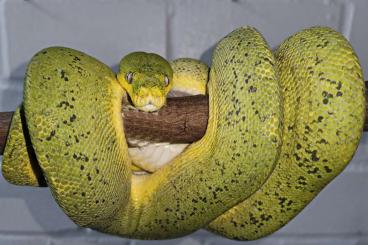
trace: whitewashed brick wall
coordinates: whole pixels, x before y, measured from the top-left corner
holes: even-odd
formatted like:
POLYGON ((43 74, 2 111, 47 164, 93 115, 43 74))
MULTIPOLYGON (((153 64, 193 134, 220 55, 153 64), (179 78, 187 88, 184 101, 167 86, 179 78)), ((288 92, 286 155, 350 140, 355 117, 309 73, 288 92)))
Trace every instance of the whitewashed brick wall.
MULTIPOLYGON (((280 42, 293 33, 305 27, 316 25, 324 25, 332 27, 341 32, 349 39, 358 54, 366 74, 368 74, 368 0, 185 0, 0 0, 0 111, 13 111, 22 98, 23 79, 26 65, 33 54, 44 47, 55 45, 67 46, 84 51, 96 57, 115 69, 122 56, 129 52, 139 50, 156 52, 170 59, 181 57, 199 58, 209 63, 212 47, 219 39, 237 27, 243 25, 253 25, 261 31, 272 47, 276 47, 280 42)), ((354 159, 344 172, 325 188, 315 200, 299 215, 281 230, 264 239, 246 243, 252 245, 328 245, 368 245, 368 135, 365 134, 354 159)), ((122 239, 79 228, 64 215, 52 198, 48 189, 11 186, 0 175, 0 245, 9 245, 124 244, 239 244, 204 231, 179 239, 153 242, 122 239)))

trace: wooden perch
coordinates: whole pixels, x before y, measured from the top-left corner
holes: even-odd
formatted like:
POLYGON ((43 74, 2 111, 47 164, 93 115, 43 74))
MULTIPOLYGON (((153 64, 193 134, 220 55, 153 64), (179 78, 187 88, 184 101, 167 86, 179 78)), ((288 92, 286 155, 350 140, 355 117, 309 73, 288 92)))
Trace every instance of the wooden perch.
MULTIPOLYGON (((186 143, 191 143, 200 139, 204 134, 207 126, 208 114, 208 96, 190 96, 186 97, 168 98, 166 106, 159 111, 154 113, 148 113, 130 109, 127 107, 123 107, 122 111, 124 122, 124 128, 127 139, 140 139, 149 140, 157 142, 186 143)), ((13 112, 0 112, 0 154, 2 154, 11 120, 13 112)), ((368 131, 368 82, 365 82, 366 88, 366 118, 364 126, 364 131, 368 131)))
MULTIPOLYGON (((122 110, 122 114, 124 121, 124 129, 126 136, 130 141, 132 139, 147 140, 158 142, 185 143, 191 143, 201 138, 204 134, 207 126, 208 114, 208 96, 199 95, 199 96, 168 98, 166 106, 157 112, 151 113, 144 112, 132 109, 123 106, 122 110)), ((13 112, 0 112, 0 155, 2 155, 11 121, 13 112)))

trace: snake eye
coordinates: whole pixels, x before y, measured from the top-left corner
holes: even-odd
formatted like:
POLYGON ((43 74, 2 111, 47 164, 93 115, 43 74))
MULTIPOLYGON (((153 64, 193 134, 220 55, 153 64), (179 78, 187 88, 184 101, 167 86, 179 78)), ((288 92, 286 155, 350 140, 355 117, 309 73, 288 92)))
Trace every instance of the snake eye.
POLYGON ((129 84, 131 84, 133 81, 133 73, 132 72, 128 72, 126 75, 126 79, 129 84))
POLYGON ((164 79, 165 85, 166 86, 170 85, 169 84, 169 80, 168 76, 165 75, 164 79))

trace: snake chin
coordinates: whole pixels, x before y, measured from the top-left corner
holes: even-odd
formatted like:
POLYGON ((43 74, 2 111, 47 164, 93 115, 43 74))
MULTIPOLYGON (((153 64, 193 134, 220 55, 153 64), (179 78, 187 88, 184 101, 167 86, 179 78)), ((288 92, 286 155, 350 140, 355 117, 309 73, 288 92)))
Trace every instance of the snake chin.
POLYGON ((149 94, 150 95, 142 94, 144 95, 138 94, 132 94, 134 95, 130 96, 133 106, 138 109, 145 112, 153 112, 157 111, 163 107, 166 101, 166 97, 164 96, 157 96, 149 94))
POLYGON ((159 110, 161 108, 156 106, 156 105, 151 104, 147 104, 145 105, 137 108, 140 110, 147 112, 154 112, 159 110))

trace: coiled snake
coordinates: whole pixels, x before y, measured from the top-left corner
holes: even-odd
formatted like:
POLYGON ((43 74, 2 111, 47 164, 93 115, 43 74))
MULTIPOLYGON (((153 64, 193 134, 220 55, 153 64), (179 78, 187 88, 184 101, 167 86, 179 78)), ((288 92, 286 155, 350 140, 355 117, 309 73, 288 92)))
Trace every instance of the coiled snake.
MULTIPOLYGON (((318 194, 321 189, 343 170, 354 154, 361 136, 364 118, 364 86, 362 72, 357 58, 349 43, 339 33, 324 27, 313 27, 297 33, 285 40, 273 54, 258 30, 250 27, 242 27, 231 32, 218 43, 213 54, 208 85, 209 103, 209 118, 206 133, 202 139, 192 144, 166 165, 150 175, 134 175, 126 141, 122 127, 121 104, 126 89, 131 96, 134 89, 144 86, 150 98, 138 105, 148 110, 155 110, 164 104, 162 97, 168 93, 173 73, 164 61, 157 57, 149 67, 160 67, 152 72, 152 80, 144 85, 132 82, 129 67, 122 62, 117 78, 110 68, 90 56, 72 49, 57 47, 45 49, 36 54, 29 63, 26 75, 23 106, 13 119, 3 161, 3 176, 11 182, 18 184, 38 185, 40 179, 31 163, 32 150, 25 146, 25 134, 29 134, 37 161, 56 201, 68 216, 78 225, 126 237, 146 239, 158 239, 178 237, 203 228, 233 239, 245 240, 256 239, 276 231, 296 215, 318 194)), ((143 57, 137 66, 147 65, 143 57)), ((133 71, 133 79, 140 80, 133 71)))

